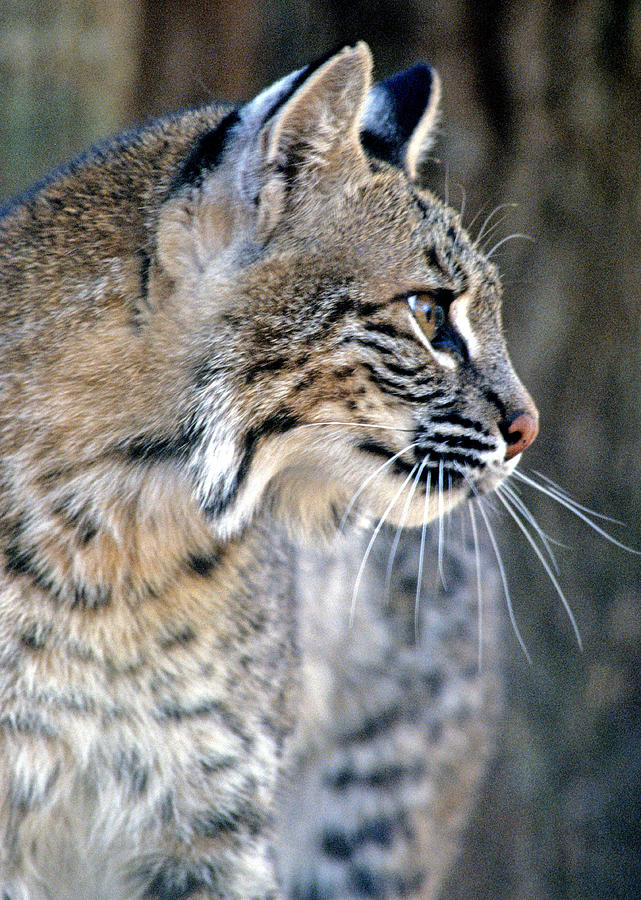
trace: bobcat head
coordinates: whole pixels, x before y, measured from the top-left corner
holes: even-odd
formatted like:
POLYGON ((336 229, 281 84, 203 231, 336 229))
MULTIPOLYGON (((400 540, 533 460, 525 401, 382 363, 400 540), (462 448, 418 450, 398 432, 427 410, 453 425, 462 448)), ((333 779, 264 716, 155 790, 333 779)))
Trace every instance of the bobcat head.
MULTIPOLYGON (((179 533, 187 516, 224 540, 240 531, 259 507, 268 504, 283 518, 314 533, 329 531, 354 502, 368 514, 413 525, 501 481, 537 434, 537 412, 511 366, 500 329, 501 289, 496 269, 468 237, 456 213, 424 188, 422 177, 437 117, 440 82, 424 64, 372 86, 370 50, 362 42, 283 78, 240 109, 209 107, 167 117, 89 153, 10 208, 0 225, 0 291, 9 370, 0 421, 4 450, 5 509, 21 509, 21 529, 38 522, 38 542, 53 524, 50 508, 67 510, 67 522, 113 519, 118 502, 127 509, 110 530, 116 541, 132 546, 123 529, 133 523, 132 508, 144 500, 146 525, 161 533, 179 533)), ((59 570, 72 566, 65 536, 59 570)), ((104 551, 95 578, 104 579, 104 551)))
POLYGON ((240 110, 229 113, 214 129, 201 137, 185 160, 159 217, 154 279, 162 321, 161 334, 189 335, 193 380, 188 418, 192 437, 186 464, 206 514, 225 532, 235 531, 267 494, 282 510, 317 527, 330 510, 341 512, 355 492, 366 511, 396 522, 404 505, 403 486, 416 485, 405 520, 413 525, 475 492, 489 491, 508 473, 537 432, 537 412, 510 364, 501 331, 498 272, 467 236, 456 213, 422 187, 421 175, 432 141, 439 100, 439 80, 428 67, 420 65, 381 84, 370 84, 371 58, 366 45, 359 44, 282 79, 240 110))

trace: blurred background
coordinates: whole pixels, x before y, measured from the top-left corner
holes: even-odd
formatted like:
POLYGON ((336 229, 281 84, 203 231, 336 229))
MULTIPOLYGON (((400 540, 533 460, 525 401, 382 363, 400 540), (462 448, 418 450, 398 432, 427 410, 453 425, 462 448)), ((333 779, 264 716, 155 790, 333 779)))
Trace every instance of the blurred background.
MULTIPOLYGON (((0 11, 0 202, 99 137, 165 110, 216 98, 245 100, 269 82, 341 42, 363 37, 371 45, 379 78, 423 58, 439 68, 444 88, 441 136, 435 151, 434 188, 464 210, 464 224, 477 217, 472 234, 497 205, 505 203, 489 224, 488 246, 517 231, 534 240, 508 240, 495 253, 505 284, 504 319, 514 364, 540 406, 541 434, 523 464, 556 480, 578 501, 626 523, 608 526, 619 540, 641 549, 641 5, 633 0, 488 0, 484 4, 454 0, 300 0, 146 0, 2 0, 0 11)), ((466 837, 463 859, 445 892, 447 898, 627 898, 641 897, 641 559, 608 544, 549 499, 535 494, 527 500, 543 527, 558 541, 562 584, 577 618, 586 649, 580 653, 558 598, 523 538, 497 518, 519 624, 534 663, 529 667, 512 633, 505 637, 507 715, 500 750, 466 837)))

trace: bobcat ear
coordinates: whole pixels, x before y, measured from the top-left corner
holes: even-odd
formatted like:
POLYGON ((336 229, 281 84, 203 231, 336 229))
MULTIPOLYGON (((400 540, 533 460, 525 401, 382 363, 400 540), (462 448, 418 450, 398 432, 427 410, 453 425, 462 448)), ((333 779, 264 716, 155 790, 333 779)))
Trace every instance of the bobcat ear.
POLYGON ((373 86, 369 93, 361 122, 361 140, 366 150, 375 157, 404 168, 410 179, 420 181, 422 171, 434 141, 434 132, 438 117, 441 90, 439 77, 435 70, 422 62, 373 86))
POLYGON ((178 277, 195 268, 200 269, 232 243, 240 231, 252 227, 263 237, 270 232, 282 213, 287 192, 295 183, 305 185, 348 149, 364 158, 359 133, 362 112, 371 83, 372 56, 366 43, 360 42, 349 46, 281 79, 240 109, 229 111, 214 128, 200 136, 185 159, 173 182, 158 223, 157 242, 160 263, 170 276, 178 277))
POLYGON ((362 112, 371 82, 372 57, 368 47, 363 41, 353 46, 348 46, 286 77, 265 91, 241 110, 237 139, 242 149, 237 169, 241 193, 248 200, 273 203, 277 195, 298 177, 308 175, 327 166, 336 154, 347 148, 362 154, 359 133, 362 112))

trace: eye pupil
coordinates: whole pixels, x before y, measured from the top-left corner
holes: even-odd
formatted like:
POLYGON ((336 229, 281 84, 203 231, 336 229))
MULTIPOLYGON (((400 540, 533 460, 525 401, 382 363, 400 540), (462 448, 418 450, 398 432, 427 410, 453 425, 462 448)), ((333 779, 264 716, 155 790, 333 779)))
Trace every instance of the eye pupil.
POLYGON ((445 312, 442 306, 435 304, 429 294, 421 294, 413 293, 406 296, 408 305, 417 323, 428 339, 433 340, 439 330, 443 325, 445 321, 445 312))

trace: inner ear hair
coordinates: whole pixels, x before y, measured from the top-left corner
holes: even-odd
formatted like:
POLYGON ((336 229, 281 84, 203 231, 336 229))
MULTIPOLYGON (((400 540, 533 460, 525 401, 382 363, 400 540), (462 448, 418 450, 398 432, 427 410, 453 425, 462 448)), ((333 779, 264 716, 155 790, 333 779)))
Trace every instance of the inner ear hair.
POLYGON ((360 42, 354 47, 347 47, 332 57, 306 79, 286 104, 271 126, 266 156, 267 165, 276 164, 277 168, 288 170, 295 164, 307 168, 323 164, 334 146, 351 134, 354 147, 359 147, 358 131, 362 113, 371 81, 372 60, 370 50, 364 42, 360 42))

